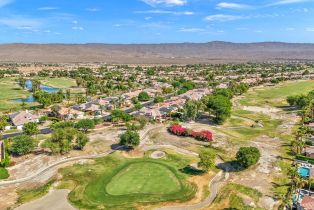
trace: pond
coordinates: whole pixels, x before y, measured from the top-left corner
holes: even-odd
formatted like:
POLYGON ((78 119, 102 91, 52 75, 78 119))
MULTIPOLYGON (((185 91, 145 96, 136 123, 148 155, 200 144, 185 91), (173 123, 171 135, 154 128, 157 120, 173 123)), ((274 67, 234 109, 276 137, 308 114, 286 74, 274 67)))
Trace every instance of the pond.
MULTIPOLYGON (((56 88, 44 85, 42 85, 41 84, 40 89, 48 93, 54 93, 59 91, 61 89, 57 88, 56 88)), ((33 94, 28 97, 23 99, 21 98, 19 99, 15 99, 14 102, 18 102, 23 103, 21 102, 30 103, 36 102, 36 100, 33 95, 33 94)), ((32 82, 31 80, 27 80, 25 84, 25 88, 30 91, 32 90, 32 82)))

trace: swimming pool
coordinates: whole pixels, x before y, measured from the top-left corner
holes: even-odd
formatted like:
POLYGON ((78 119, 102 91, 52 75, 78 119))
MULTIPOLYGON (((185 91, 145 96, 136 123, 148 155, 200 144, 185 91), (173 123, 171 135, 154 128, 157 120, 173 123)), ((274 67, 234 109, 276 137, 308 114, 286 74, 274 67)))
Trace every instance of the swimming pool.
POLYGON ((310 173, 310 169, 305 167, 299 167, 298 172, 301 177, 309 177, 310 173))

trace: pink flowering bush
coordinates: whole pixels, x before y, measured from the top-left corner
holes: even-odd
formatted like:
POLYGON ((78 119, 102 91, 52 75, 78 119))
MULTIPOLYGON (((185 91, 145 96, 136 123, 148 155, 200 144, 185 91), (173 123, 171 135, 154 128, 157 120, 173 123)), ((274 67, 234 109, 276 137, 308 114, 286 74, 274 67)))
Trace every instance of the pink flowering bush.
POLYGON ((178 136, 186 136, 187 134, 187 129, 183 127, 180 125, 173 125, 169 127, 168 130, 170 133, 178 136))
POLYGON ((204 130, 200 132, 194 132, 190 135, 194 138, 201 141, 207 141, 209 142, 213 140, 213 136, 211 132, 206 130, 204 130))
POLYGON ((169 132, 174 135, 181 136, 189 136, 194 138, 197 140, 201 141, 205 141, 209 142, 213 141, 213 136, 212 132, 205 130, 199 132, 193 131, 191 131, 185 128, 180 125, 174 124, 176 125, 171 125, 168 129, 169 132))

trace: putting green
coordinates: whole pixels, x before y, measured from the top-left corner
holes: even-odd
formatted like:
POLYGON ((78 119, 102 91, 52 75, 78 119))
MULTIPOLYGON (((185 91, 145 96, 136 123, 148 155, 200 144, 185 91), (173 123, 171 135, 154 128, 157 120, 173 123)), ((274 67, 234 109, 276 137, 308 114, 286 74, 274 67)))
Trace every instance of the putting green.
POLYGON ((107 193, 113 195, 139 194, 168 194, 177 192, 181 190, 180 182, 172 171, 165 166, 161 164, 149 162, 140 162, 131 164, 122 169, 119 173, 114 176, 111 181, 107 184, 106 189, 107 193))
POLYGON ((74 165, 60 170, 63 176, 60 186, 63 186, 62 189, 71 189, 69 196, 71 203, 80 209, 137 209, 135 206, 152 203, 156 203, 170 201, 186 201, 193 198, 197 189, 195 185, 187 181, 188 175, 179 170, 191 163, 192 159, 176 154, 167 153, 167 159, 159 160, 154 160, 149 158, 129 159, 122 157, 120 154, 117 153, 95 160, 95 164, 87 165, 74 165))

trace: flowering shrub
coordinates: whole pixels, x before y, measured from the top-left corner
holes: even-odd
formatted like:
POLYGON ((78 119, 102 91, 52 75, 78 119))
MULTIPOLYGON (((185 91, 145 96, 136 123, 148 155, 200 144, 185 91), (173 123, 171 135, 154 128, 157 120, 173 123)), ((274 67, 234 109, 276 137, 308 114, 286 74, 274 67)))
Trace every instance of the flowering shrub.
POLYGON ((207 141, 209 142, 213 140, 213 136, 211 132, 206 130, 200 131, 202 132, 197 132, 189 130, 185 128, 180 125, 173 125, 169 127, 168 130, 170 133, 179 136, 189 136, 201 141, 207 141))
POLYGON ((169 132, 175 135, 180 136, 186 136, 187 134, 187 129, 183 127, 180 125, 173 125, 169 127, 168 130, 169 132))
POLYGON ((204 130, 200 132, 194 132, 190 135, 194 138, 201 141, 211 141, 213 140, 212 136, 213 137, 211 132, 209 131, 204 130))

